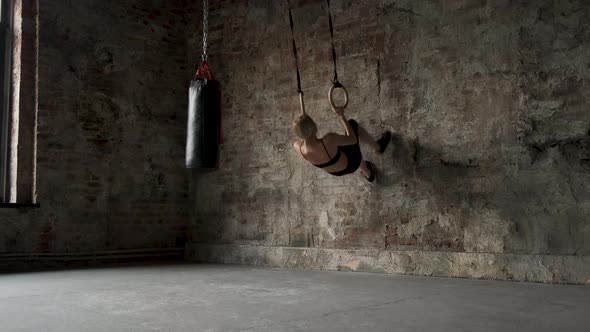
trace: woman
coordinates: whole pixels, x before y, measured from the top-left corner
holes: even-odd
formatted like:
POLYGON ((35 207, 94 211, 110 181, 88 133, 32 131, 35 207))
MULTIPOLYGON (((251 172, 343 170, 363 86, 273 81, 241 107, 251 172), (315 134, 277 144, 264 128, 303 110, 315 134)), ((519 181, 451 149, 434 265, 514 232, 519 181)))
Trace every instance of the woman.
POLYGON ((337 114, 346 130, 346 135, 341 135, 333 133, 329 133, 320 139, 317 136, 317 127, 314 121, 306 114, 300 115, 293 123, 293 130, 295 134, 300 140, 294 142, 293 147, 305 159, 315 166, 333 175, 338 176, 355 173, 359 167, 363 175, 368 182, 375 182, 375 167, 371 162, 363 160, 359 144, 359 140, 369 145, 378 153, 384 152, 391 138, 391 132, 387 131, 383 133, 381 138, 376 141, 369 135, 367 131, 354 120, 347 120, 344 114, 344 108, 333 108, 333 111, 337 114))

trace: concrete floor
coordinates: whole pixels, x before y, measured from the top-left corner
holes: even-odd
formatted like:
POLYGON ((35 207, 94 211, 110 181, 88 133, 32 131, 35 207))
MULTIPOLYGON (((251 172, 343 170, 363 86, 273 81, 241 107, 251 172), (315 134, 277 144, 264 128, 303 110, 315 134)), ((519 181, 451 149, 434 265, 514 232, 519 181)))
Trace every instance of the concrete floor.
POLYGON ((165 265, 161 266, 129 267, 0 275, 0 331, 203 331, 482 331, 590 331, 590 286, 564 286, 488 281, 398 276, 375 274, 311 271, 220 265, 165 265))

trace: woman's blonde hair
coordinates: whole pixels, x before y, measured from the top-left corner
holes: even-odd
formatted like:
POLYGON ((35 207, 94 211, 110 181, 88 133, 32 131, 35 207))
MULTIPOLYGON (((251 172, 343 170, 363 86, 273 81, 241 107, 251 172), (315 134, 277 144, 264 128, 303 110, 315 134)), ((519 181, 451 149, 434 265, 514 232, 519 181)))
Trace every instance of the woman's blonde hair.
POLYGON ((317 134, 317 126, 311 117, 306 114, 301 114, 297 119, 293 121, 292 129, 296 136, 302 139, 308 139, 317 134))

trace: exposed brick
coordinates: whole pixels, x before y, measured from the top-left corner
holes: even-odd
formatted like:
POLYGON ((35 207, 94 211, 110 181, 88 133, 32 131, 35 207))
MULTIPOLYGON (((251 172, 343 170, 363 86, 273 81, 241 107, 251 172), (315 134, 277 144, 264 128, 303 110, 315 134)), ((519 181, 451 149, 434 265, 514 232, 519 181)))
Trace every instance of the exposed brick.
MULTIPOLYGON (((379 157, 365 149, 365 158, 374 161, 379 169, 379 185, 368 188, 361 176, 332 177, 305 163, 290 147, 290 124, 298 111, 290 37, 284 2, 212 1, 210 17, 210 63, 223 87, 223 117, 226 142, 222 148, 220 170, 192 177, 182 167, 186 113, 186 87, 201 51, 200 3, 182 1, 128 1, 107 6, 96 0, 41 6, 40 24, 38 189, 42 209, 34 211, 1 211, 0 252, 52 251, 177 246, 187 239, 196 242, 332 248, 378 248, 513 254, 590 255, 586 217, 590 215, 589 138, 588 102, 585 89, 590 83, 590 67, 587 61, 590 8, 580 0, 565 3, 511 2, 481 2, 473 6, 448 6, 443 13, 429 1, 374 3, 363 1, 338 2, 333 8, 339 75, 351 97, 347 115, 355 118, 374 135, 389 127, 398 133, 390 151, 379 157)), ((325 96, 332 77, 326 9, 322 0, 292 1, 307 110, 319 125, 321 134, 342 130, 328 108, 325 96)), ((31 64, 31 52, 24 52, 24 64, 31 64)), ((33 19, 29 11, 23 12, 26 21, 33 19)))
MULTIPOLYGON (((102 0, 71 2, 57 1, 48 5, 41 2, 39 21, 39 122, 37 172, 39 209, 17 214, 9 210, 0 210, 0 252, 66 251, 183 246, 189 216, 188 173, 183 167, 186 120, 186 91, 183 85, 191 76, 177 64, 186 65, 186 46, 184 30, 167 34, 163 28, 166 24, 170 28, 179 24, 178 14, 183 15, 187 5, 176 1, 125 1, 106 5, 102 0), (149 27, 137 23, 149 20, 149 27), (146 156, 151 156, 152 162, 148 164, 146 156), (173 116, 175 120, 161 121, 173 116), (171 13, 178 8, 179 14, 171 13)), ((35 18, 33 9, 23 10, 23 26, 34 26, 35 18)), ((34 54, 26 44, 22 64, 34 64, 34 54)), ((33 84, 34 68, 28 66, 23 74, 26 84, 33 84)), ((27 6, 35 1, 23 1, 27 6)), ((34 38, 22 41, 32 43, 34 38)))
POLYGON ((399 245, 402 246, 415 246, 417 243, 417 239, 415 235, 412 235, 408 237, 402 237, 396 234, 397 235, 389 235, 385 237, 385 243, 386 247, 395 246, 399 245))
MULTIPOLYGON (((389 127, 398 133, 385 156, 377 156, 364 148, 365 158, 374 161, 379 169, 379 185, 368 188, 361 176, 332 177, 302 160, 289 146, 294 137, 289 125, 299 111, 289 28, 284 4, 272 2, 221 2, 213 4, 209 22, 216 39, 211 40, 212 66, 223 87, 225 143, 219 170, 199 179, 196 190, 210 197, 195 204, 199 236, 211 242, 239 243, 238 234, 250 232, 257 226, 272 234, 255 243, 261 246, 302 246, 329 248, 382 248, 439 251, 576 255, 590 254, 586 216, 590 214, 590 189, 588 155, 590 122, 585 88, 590 82, 590 68, 587 61, 590 8, 581 0, 560 4, 552 2, 542 6, 537 2, 480 2, 472 6, 450 6, 441 14, 440 8, 427 0, 381 3, 366 1, 335 2, 333 10, 339 78, 349 91, 350 103, 345 115, 355 118, 374 135, 389 127), (247 211, 247 223, 234 222, 236 211, 247 211), (289 193, 276 199, 279 188, 289 193)), ((330 40, 325 4, 320 0, 291 1, 307 112, 317 121, 321 136, 328 131, 343 132, 329 108, 325 97, 332 75, 330 40)), ((189 54, 200 53, 200 28, 189 35, 189 54)), ((191 23, 198 28, 198 16, 191 23)))

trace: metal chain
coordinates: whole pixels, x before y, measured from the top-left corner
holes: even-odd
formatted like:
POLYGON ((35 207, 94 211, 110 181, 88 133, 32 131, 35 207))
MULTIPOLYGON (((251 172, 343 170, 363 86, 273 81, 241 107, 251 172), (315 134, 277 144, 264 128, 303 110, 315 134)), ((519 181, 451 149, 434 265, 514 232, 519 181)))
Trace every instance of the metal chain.
POLYGON ((209 11, 208 4, 208 0, 203 0, 203 50, 202 59, 204 62, 207 61, 207 50, 208 46, 207 42, 208 38, 208 17, 209 11))

